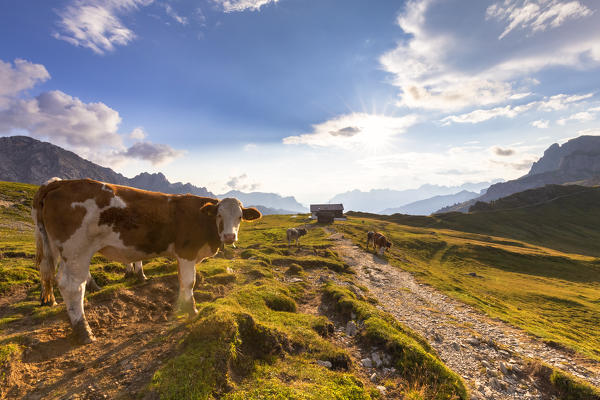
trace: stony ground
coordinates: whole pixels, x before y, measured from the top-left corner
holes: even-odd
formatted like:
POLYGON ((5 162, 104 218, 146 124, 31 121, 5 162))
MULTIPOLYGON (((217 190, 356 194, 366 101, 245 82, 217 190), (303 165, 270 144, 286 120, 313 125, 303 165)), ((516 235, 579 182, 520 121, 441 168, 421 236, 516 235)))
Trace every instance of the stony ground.
POLYGON ((358 283, 364 285, 379 302, 379 307, 392 314, 399 320, 425 337, 447 365, 462 376, 471 390, 472 399, 549 399, 544 387, 530 373, 532 359, 539 359, 587 381, 596 386, 600 386, 600 366, 597 362, 585 359, 568 351, 555 348, 506 323, 488 318, 472 308, 442 294, 431 287, 417 282, 411 274, 388 264, 385 259, 364 251, 340 234, 332 234, 337 252, 357 271, 358 283))

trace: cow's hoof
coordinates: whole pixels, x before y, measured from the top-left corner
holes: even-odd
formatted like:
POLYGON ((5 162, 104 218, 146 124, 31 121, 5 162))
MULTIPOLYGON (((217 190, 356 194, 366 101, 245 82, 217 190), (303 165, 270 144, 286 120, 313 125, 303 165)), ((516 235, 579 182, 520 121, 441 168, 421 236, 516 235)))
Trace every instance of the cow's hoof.
POLYGON ((89 325, 85 319, 82 319, 73 326, 73 336, 76 342, 81 345, 86 344, 92 343, 97 340, 92 333, 91 329, 90 329, 89 325))
POLYGON ((198 314, 198 310, 196 308, 194 303, 190 302, 179 302, 178 312, 184 314, 188 314, 190 318, 192 318, 198 314))
POLYGON ((41 306, 46 306, 53 307, 57 305, 57 302, 54 300, 50 300, 44 301, 43 299, 40 303, 41 306))
POLYGON ((52 307, 57 305, 57 304, 53 295, 49 296, 41 296, 40 303, 41 306, 48 306, 52 307))
POLYGON ((141 273, 137 273, 136 276, 137 281, 141 283, 147 281, 148 279, 144 274, 142 271, 141 273))

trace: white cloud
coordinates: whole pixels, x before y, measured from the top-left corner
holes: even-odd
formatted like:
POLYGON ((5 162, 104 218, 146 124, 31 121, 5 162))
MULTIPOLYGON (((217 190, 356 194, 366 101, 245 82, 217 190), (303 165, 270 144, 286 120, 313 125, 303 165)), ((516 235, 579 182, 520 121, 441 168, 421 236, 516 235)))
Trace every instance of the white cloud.
POLYGON ((532 126, 541 129, 545 129, 549 127, 549 121, 547 120, 536 120, 531 123, 532 126))
MULTIPOLYGON (((478 109, 471 112, 457 115, 451 115, 444 118, 441 121, 443 125, 448 125, 451 123, 480 123, 498 117, 514 118, 521 114, 534 109, 547 112, 566 109, 570 104, 579 102, 593 96, 593 93, 579 95, 572 95, 560 94, 521 105, 515 106, 508 105, 491 109, 478 109)), ((590 115, 589 111, 569 117, 570 119, 583 120, 590 115)), ((534 121, 532 125, 539 128, 548 128, 548 121, 544 125, 543 121, 534 121)), ((564 125, 568 119, 559 120, 559 125, 564 125)))
POLYGON ((273 3, 277 3, 279 0, 213 0, 223 11, 228 12, 236 12, 248 10, 255 11, 260 10, 260 8, 268 4, 273 3))
MULTIPOLYGON (((127 150, 123 143, 124 136, 117 131, 121 122, 120 113, 101 102, 86 103, 59 90, 44 92, 33 98, 19 98, 24 90, 33 87, 36 82, 48 79, 49 75, 44 66, 21 60, 15 62, 15 70, 9 64, 0 60, 0 69, 8 70, 7 77, 15 79, 8 86, 2 83, 5 104, 0 104, 0 134, 10 134, 24 131, 33 137, 50 140, 54 143, 75 151, 85 158, 104 163, 111 161, 123 162, 130 158, 146 160, 154 164, 165 163, 183 154, 166 145, 143 142, 137 142, 127 150)), ((142 127, 137 127, 128 135, 130 139, 141 140, 147 136, 142 127)))
POLYGON ((135 33, 124 25, 119 17, 136 10, 141 6, 149 5, 154 0, 74 0, 66 8, 58 12, 60 19, 58 23, 61 32, 55 32, 54 37, 74 45, 88 48, 98 54, 103 54, 114 50, 116 45, 126 45, 135 38, 135 33))
POLYGON ((96 103, 86 103, 61 91, 52 91, 42 93, 34 98, 25 100, 17 99, 8 107, 0 112, 0 132, 9 132, 14 129, 27 130, 32 136, 40 138, 52 138, 54 142, 74 148, 90 151, 95 148, 110 147, 120 148, 122 144, 122 138, 117 132, 121 119, 118 112, 100 102, 96 103))
POLYGON ((256 150, 259 147, 255 144, 253 143, 249 143, 245 145, 244 144, 243 149, 244 151, 248 152, 256 150))
POLYGON ((283 139, 283 144, 306 144, 311 146, 334 147, 349 149, 365 146, 374 146, 383 145, 392 138, 405 132, 407 128, 417 123, 417 115, 408 115, 400 117, 394 117, 374 114, 360 113, 352 113, 337 117, 319 124, 314 124, 312 133, 307 133, 296 136, 290 136, 283 139))
POLYGON ((28 61, 21 59, 15 59, 12 66, 10 62, 0 61, 0 108, 7 106, 10 99, 25 90, 32 88, 37 84, 45 81, 49 79, 50 75, 44 66, 40 64, 34 64, 28 61))
POLYGON ((503 107, 499 107, 491 109, 480 109, 467 113, 459 115, 451 115, 442 119, 442 124, 447 125, 452 122, 457 123, 470 123, 474 124, 489 120, 501 116, 509 118, 513 118, 522 113, 532 108, 535 103, 524 104, 526 105, 514 106, 507 105, 503 107))
POLYGON ((141 140, 145 139, 147 135, 145 131, 144 131, 142 127, 135 127, 129 135, 130 138, 136 140, 141 140))
POLYGON ((226 184, 230 189, 242 191, 251 192, 256 190, 260 187, 260 183, 250 182, 249 181, 248 177, 245 173, 238 176, 229 177, 229 178, 226 184))
POLYGON ((560 119, 557 121, 558 125, 564 126, 567 122, 574 121, 581 122, 590 121, 595 119, 595 113, 591 112, 583 111, 585 112, 581 112, 573 114, 568 117, 560 119))
POLYGON ((596 129, 593 128, 589 129, 580 130, 577 132, 578 136, 585 135, 596 136, 600 136, 600 128, 596 129))
POLYGON ((164 144, 158 144, 147 142, 137 142, 125 151, 118 154, 120 156, 127 158, 131 158, 149 161, 154 165, 161 165, 169 162, 178 157, 182 156, 185 152, 176 150, 169 146, 164 144))
POLYGON ((576 19, 585 17, 591 15, 593 11, 578 1, 550 0, 504 0, 506 1, 496 3, 488 7, 486 11, 487 18, 507 22, 508 24, 498 39, 502 39, 512 31, 516 29, 528 29, 534 32, 543 31, 549 28, 556 28, 560 26, 570 19, 576 19))
MULTIPOLYGON (((182 25, 187 25, 188 23, 188 18, 180 15, 173 9, 171 5, 167 4, 164 5, 167 15, 174 19, 176 22, 182 25)), ((199 14, 202 16, 203 18, 203 14, 199 14)), ((196 9, 200 10, 201 13, 201 9, 196 9)))
MULTIPOLYGON (((397 47, 381 56, 380 62, 384 69, 393 75, 391 83, 401 89, 397 106, 451 112, 475 106, 480 107, 500 104, 504 105, 532 94, 532 87, 540 83, 534 74, 551 67, 559 66, 582 69, 596 68, 600 63, 600 14, 588 12, 573 6, 566 7, 554 0, 541 0, 534 3, 544 3, 537 20, 531 22, 531 30, 562 24, 566 19, 585 14, 584 22, 569 27, 569 31, 554 30, 534 37, 524 37, 520 35, 509 35, 498 45, 489 44, 497 35, 494 25, 486 21, 486 12, 480 0, 410 0, 396 21, 408 37, 398 43, 397 47), (447 12, 450 8, 454 10, 465 9, 469 12, 447 12)), ((521 2, 507 0, 502 3, 505 8, 521 2)), ((492 8, 487 16, 501 12, 492 8)))

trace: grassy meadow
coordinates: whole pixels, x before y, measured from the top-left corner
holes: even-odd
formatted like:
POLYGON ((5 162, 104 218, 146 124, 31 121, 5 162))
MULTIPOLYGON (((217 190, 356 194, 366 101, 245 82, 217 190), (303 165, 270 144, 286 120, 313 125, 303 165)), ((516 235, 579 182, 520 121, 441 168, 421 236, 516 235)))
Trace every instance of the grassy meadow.
MULTIPOLYGON (((382 389, 393 398, 409 397, 415 399, 467 399, 467 393, 462 379, 445 366, 425 340, 375 307, 376 301, 356 287, 353 273, 335 252, 326 232, 303 216, 268 216, 256 222, 243 224, 237 248, 228 247, 221 254, 198 265, 198 282, 194 291, 200 315, 190 320, 183 316, 166 323, 167 331, 156 334, 152 341, 166 341, 170 335, 184 331, 173 352, 154 369, 137 398, 150 394, 162 399, 377 399, 382 397, 382 389), (390 354, 390 364, 398 371, 375 384, 356 358, 356 351, 370 352, 374 348, 382 349, 390 354), (300 225, 310 226, 308 235, 302 238, 300 249, 289 249, 285 240, 285 228, 300 225), (340 331, 353 316, 361 328, 349 347, 339 341, 340 331), (331 368, 320 365, 317 361, 331 363, 331 368)), ((0 316, 0 398, 18 378, 16 372, 32 341, 27 330, 45 324, 65 325, 64 307, 57 289, 59 306, 39 307, 39 278, 33 264, 35 251, 29 207, 35 186, 0 182, 0 227, 2 234, 0 238, 0 301, 7 298, 11 303, 0 316)), ((125 266, 97 256, 92 260, 91 273, 103 289, 86 295, 87 306, 110 299, 113 294, 143 286, 133 279, 124 277, 125 266)), ((143 265, 150 282, 172 281, 177 272, 176 264, 166 259, 154 259, 143 265)), ((57 397, 66 394, 70 385, 59 385, 50 395, 57 397)), ((61 375, 53 371, 48 375, 40 375, 49 385, 61 375)), ((54 369, 61 365, 63 354, 58 354, 53 362, 54 369)))
MULTIPOLYGON (((375 229, 383 233, 394 243, 387 256, 389 262, 411 272, 421 281, 429 284, 455 298, 478 308, 493 317, 497 317, 544 339, 577 351, 593 359, 600 360, 600 337, 596 328, 600 325, 600 259, 590 256, 563 252, 514 239, 443 229, 427 228, 405 225, 380 219, 364 218, 356 216, 337 228, 365 249, 366 231, 375 229)), ((506 218, 505 224, 509 230, 514 221, 506 218)), ((544 226, 539 226, 538 235, 543 235, 544 226)))

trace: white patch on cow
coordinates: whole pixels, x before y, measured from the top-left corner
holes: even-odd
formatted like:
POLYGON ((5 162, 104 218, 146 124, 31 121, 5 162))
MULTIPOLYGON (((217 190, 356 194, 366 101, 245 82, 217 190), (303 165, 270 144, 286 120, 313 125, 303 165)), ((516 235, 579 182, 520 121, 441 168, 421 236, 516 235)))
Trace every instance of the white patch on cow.
POLYGON ((108 207, 106 208, 126 208, 127 205, 126 204, 119 196, 114 196, 111 200, 108 207))

